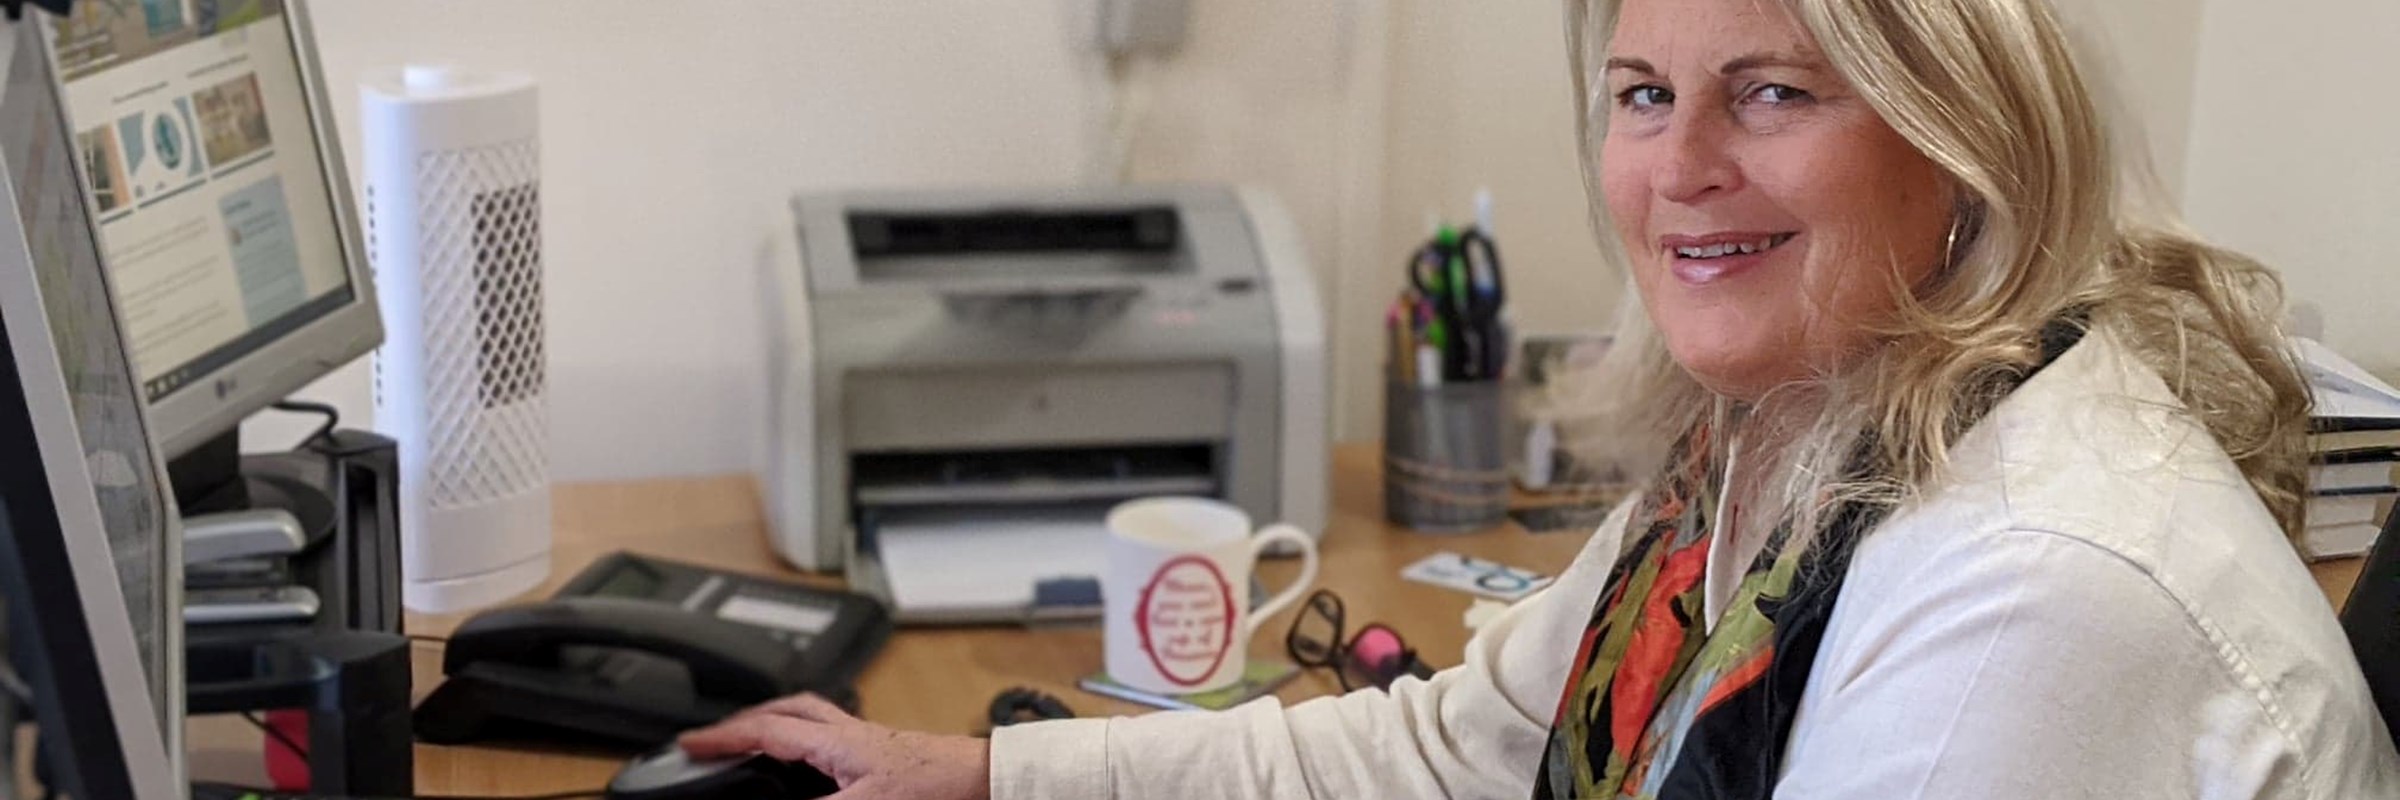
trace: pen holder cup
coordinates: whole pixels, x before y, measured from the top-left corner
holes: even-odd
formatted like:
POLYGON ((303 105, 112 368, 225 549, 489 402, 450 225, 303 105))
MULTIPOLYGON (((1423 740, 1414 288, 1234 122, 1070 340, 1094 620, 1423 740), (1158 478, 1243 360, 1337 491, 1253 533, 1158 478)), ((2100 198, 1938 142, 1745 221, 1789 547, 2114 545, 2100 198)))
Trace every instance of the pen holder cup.
POLYGON ((1426 387, 1387 381, 1384 445, 1385 510, 1389 521, 1424 533, 1472 532, 1503 521, 1510 489, 1501 435, 1503 388, 1498 381, 1477 381, 1426 387))

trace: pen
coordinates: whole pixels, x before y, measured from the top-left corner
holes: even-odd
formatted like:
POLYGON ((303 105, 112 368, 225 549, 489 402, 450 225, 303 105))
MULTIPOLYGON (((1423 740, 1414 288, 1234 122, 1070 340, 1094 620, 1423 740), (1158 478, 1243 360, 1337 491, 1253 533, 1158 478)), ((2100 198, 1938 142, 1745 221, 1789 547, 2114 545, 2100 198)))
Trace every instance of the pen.
POLYGON ((1418 382, 1420 386, 1430 388, 1439 385, 1445 377, 1443 369, 1446 333, 1430 299, 1418 295, 1416 299, 1416 313, 1419 335, 1416 349, 1418 382))
POLYGON ((1473 290, 1468 265, 1461 246, 1462 238, 1459 230, 1444 225, 1437 237, 1438 251, 1446 261, 1443 287, 1450 296, 1448 300, 1453 309, 1466 309, 1471 301, 1470 295, 1473 290))

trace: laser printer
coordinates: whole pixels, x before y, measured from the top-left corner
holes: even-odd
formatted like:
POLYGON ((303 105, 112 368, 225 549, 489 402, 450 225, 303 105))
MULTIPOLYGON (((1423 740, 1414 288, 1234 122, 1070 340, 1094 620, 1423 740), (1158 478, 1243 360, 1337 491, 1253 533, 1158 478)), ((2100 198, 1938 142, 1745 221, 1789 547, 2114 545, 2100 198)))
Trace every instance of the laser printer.
POLYGON ((883 599, 902 623, 971 623, 1098 615, 1104 511, 1127 498, 1161 495, 1213 496, 1241 506, 1259 526, 1280 520, 1320 536, 1326 522, 1329 444, 1325 326, 1313 275, 1288 212, 1263 190, 1209 186, 850 192, 798 196, 760 260, 768 335, 768 427, 762 484, 774 549, 797 568, 844 572, 854 589, 883 599))

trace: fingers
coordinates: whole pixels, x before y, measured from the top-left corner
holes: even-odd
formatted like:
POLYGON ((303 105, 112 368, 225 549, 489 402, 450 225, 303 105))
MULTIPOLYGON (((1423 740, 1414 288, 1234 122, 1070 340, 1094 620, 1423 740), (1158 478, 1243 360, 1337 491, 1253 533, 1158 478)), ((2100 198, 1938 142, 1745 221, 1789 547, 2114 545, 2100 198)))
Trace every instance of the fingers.
POLYGON ((678 738, 678 743, 691 758, 704 760, 762 753, 780 760, 816 763, 825 751, 830 730, 820 724, 774 714, 750 713, 737 716, 711 727, 688 733, 678 738))
POLYGON ((805 693, 779 699, 756 707, 752 711, 801 719, 819 723, 836 724, 856 721, 853 717, 833 703, 813 693, 805 693))
POLYGON ((713 726, 687 733, 678 739, 678 743, 691 757, 704 759, 736 756, 762 752, 783 760, 806 760, 807 751, 819 751, 830 732, 816 726, 850 723, 857 721, 834 704, 814 694, 801 694, 775 700, 746 710, 713 726))
POLYGON ((694 760, 704 760, 730 757, 764 751, 773 720, 752 715, 740 715, 708 727, 687 732, 678 737, 677 744, 694 760))

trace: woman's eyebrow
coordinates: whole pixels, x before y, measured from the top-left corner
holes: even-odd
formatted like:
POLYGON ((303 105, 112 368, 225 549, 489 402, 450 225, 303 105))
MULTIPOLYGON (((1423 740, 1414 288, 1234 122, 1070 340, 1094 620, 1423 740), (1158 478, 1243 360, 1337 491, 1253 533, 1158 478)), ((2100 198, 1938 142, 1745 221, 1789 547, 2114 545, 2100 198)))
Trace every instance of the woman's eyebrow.
POLYGON ((1761 52, 1744 55, 1727 61, 1717 72, 1721 75, 1730 75, 1760 68, 1777 67, 1807 70, 1818 70, 1826 65, 1822 58, 1811 54, 1780 52, 1761 52))
POLYGON ((1658 75, 1656 69, 1647 61, 1637 58, 1612 57, 1608 59, 1605 65, 1605 71, 1627 70, 1653 77, 1658 75))
MULTIPOLYGON (((1821 70, 1826 64, 1821 57, 1809 54, 1768 51, 1743 55, 1728 61, 1717 70, 1720 75, 1729 75, 1755 69, 1776 67, 1809 70, 1821 70)), ((1628 57, 1611 57, 1604 64, 1605 71, 1629 71, 1656 78, 1660 73, 1651 63, 1643 59, 1628 57)))

